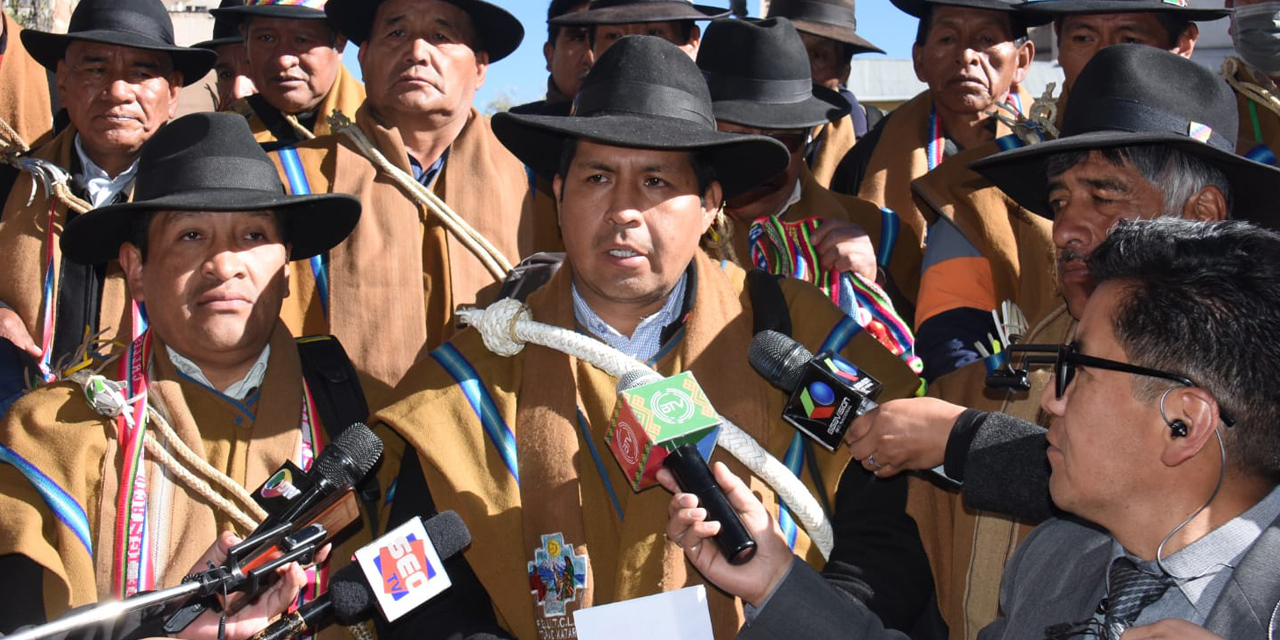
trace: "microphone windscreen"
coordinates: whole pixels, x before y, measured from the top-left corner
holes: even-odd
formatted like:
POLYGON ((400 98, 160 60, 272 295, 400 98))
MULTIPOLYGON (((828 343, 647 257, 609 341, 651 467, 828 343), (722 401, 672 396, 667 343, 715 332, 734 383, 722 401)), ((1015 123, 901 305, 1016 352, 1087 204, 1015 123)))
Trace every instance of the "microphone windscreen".
POLYGON ((345 626, 365 621, 370 615, 374 604, 373 593, 359 564, 350 564, 334 574, 329 581, 327 595, 330 598, 334 619, 345 626))
POLYGON ((627 371, 620 377, 616 389, 618 393, 632 389, 640 386, 663 380, 662 376, 643 368, 638 368, 627 371))
POLYGON ((748 356, 750 364, 772 384, 788 392, 793 392, 800 383, 804 370, 804 365, 815 357, 804 346, 784 334, 771 330, 766 330, 756 334, 751 343, 748 356))
POLYGON ((455 511, 447 510, 427 519, 424 523, 424 527, 439 556, 443 560, 456 554, 471 543, 471 535, 467 527, 461 518, 455 511))
POLYGON ((382 456, 383 443, 372 430, 362 423, 356 422, 346 429, 323 451, 316 461, 316 466, 323 477, 337 485, 358 484, 367 474, 382 456))

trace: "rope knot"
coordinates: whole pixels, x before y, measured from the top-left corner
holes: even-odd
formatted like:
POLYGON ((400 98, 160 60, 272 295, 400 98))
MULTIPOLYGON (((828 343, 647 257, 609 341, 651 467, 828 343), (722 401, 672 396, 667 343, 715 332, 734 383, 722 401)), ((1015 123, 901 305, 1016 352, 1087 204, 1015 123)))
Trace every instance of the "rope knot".
POLYGON ((516 323, 520 321, 533 321, 530 309, 518 300, 507 298, 496 302, 485 309, 470 308, 460 310, 459 315, 463 321, 474 327, 481 333, 485 346, 492 352, 505 357, 510 357, 520 353, 526 341, 517 336, 516 323))

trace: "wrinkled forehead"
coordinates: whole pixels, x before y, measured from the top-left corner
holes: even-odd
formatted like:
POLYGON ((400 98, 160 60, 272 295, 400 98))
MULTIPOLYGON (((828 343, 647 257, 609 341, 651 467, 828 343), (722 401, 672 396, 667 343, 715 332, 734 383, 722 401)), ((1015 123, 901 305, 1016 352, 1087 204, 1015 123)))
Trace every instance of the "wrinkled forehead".
POLYGON ((951 5, 934 5, 929 8, 929 32, 939 28, 965 28, 973 30, 988 28, 1000 30, 1008 39, 1012 40, 1012 20, 1009 12, 951 5))
POLYGON ((472 16, 458 5, 442 0, 390 0, 379 5, 375 12, 372 25, 375 33, 379 30, 394 25, 420 25, 429 24, 453 30, 462 37, 472 47, 478 49, 480 45, 472 16))
POLYGON ((103 62, 121 60, 127 64, 152 68, 164 73, 172 71, 174 67, 172 57, 165 52, 114 44, 82 40, 73 40, 68 44, 64 57, 68 63, 75 64, 86 62, 103 62))

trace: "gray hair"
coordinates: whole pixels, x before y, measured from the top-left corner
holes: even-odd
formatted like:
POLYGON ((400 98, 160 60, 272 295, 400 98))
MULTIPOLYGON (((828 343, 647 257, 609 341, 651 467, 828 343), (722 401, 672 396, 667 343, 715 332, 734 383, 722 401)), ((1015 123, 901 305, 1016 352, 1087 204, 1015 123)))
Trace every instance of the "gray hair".
POLYGON ((1060 175, 1084 160, 1095 150, 1107 162, 1118 167, 1131 166, 1145 179, 1161 192, 1163 197, 1161 216, 1181 216, 1187 202, 1205 187, 1213 186, 1223 193, 1228 213, 1232 210, 1232 191, 1225 173, 1217 166, 1186 152, 1160 144, 1144 144, 1128 146, 1063 152, 1049 157, 1046 163, 1047 177, 1052 178, 1060 175))

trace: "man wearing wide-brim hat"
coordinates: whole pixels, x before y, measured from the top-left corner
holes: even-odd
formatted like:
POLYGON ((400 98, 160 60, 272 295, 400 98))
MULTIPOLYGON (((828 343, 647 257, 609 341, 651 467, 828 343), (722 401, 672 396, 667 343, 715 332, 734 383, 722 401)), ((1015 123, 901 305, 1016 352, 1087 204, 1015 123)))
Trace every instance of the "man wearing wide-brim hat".
MULTIPOLYGON (((277 315, 288 291, 289 261, 316 255, 335 245, 356 225, 360 203, 346 195, 289 196, 240 115, 199 113, 173 121, 149 141, 139 158, 134 201, 95 209, 69 221, 59 243, 68 260, 97 265, 118 257, 134 301, 144 306, 149 325, 114 362, 88 361, 77 374, 28 393, 10 409, 0 427, 0 551, 9 592, 0 604, 2 628, 52 619, 70 608, 177 585, 216 540, 225 558, 229 530, 246 537, 258 521, 247 496, 288 461, 305 469, 341 428, 314 401, 324 390, 305 383, 298 348, 277 315)), ((288 578, 263 597, 270 610, 227 626, 227 637, 246 638, 292 602, 299 588, 315 580, 292 568, 288 578)), ((219 615, 210 610, 186 634, 216 636, 219 615)), ((317 596, 311 583, 306 598, 317 596)))
POLYGON ((697 62, 708 82, 718 126, 723 131, 767 135, 784 143, 791 155, 785 171, 740 196, 727 200, 726 213, 731 225, 732 244, 711 252, 721 258, 736 258, 740 267, 768 265, 772 271, 805 279, 826 289, 841 309, 853 314, 859 306, 845 282, 849 277, 885 285, 898 303, 911 307, 918 282, 921 255, 918 243, 894 215, 861 198, 834 193, 820 185, 805 163, 805 149, 814 128, 844 118, 849 108, 838 93, 811 81, 806 73, 807 57, 798 35, 786 17, 754 21, 718 21, 709 26, 697 62))
POLYGON ((247 116, 256 138, 269 150, 330 133, 328 117, 335 109, 351 115, 365 98, 364 86, 345 67, 341 57, 348 40, 324 13, 325 0, 247 0, 237 6, 221 7, 212 11, 216 19, 230 22, 241 32, 256 93, 231 108, 247 116))
POLYGON ((201 79, 214 64, 214 52, 174 46, 172 22, 160 0, 85 0, 75 8, 66 35, 30 30, 21 32, 21 43, 35 60, 56 74, 59 97, 71 123, 30 157, 57 166, 51 170, 71 175, 64 188, 54 195, 39 186, 32 190, 33 177, 24 176, 8 194, 0 220, 0 334, 0 340, 6 340, 48 369, 72 354, 88 334, 104 332, 104 338, 127 338, 135 333, 120 271, 110 260, 91 266, 64 262, 58 243, 61 228, 82 211, 128 198, 140 148, 174 115, 180 89, 201 79))
POLYGON ((554 25, 586 26, 594 57, 598 58, 619 39, 627 35, 648 35, 662 38, 684 50, 691 58, 695 58, 702 35, 696 21, 711 20, 728 16, 730 10, 706 5, 695 4, 690 0, 592 0, 585 11, 563 15, 550 21, 554 25))
MULTIPOLYGON (((1094 289, 1083 263, 1117 220, 1169 216, 1208 221, 1236 217, 1274 228, 1277 224, 1274 202, 1280 191, 1279 170, 1233 154, 1237 123, 1234 96, 1226 84, 1207 69, 1169 52, 1143 45, 1118 45, 1101 50, 1079 75, 1059 139, 1002 152, 975 163, 972 169, 1006 193, 1017 208, 1051 223, 1051 246, 1023 245, 1024 264, 1046 264, 1056 276, 1037 291, 1024 286, 1011 301, 1028 309, 1027 299, 1051 296, 1057 304, 1037 313, 1028 311, 1021 342, 1059 344, 1071 341, 1080 310, 1094 289)), ((965 500, 971 509, 992 509, 1031 521, 1047 517, 1046 502, 1035 502, 1033 509, 1010 509, 1000 486, 1018 486, 1022 496, 1044 495, 1025 491, 1043 472, 1043 440, 1025 439, 1030 451, 1005 445, 1001 435, 1024 436, 1003 424, 985 431, 971 421, 952 431, 964 407, 999 412, 1029 421, 1037 421, 1039 393, 1051 377, 1049 370, 1031 370, 1029 393, 988 390, 983 386, 989 369, 981 361, 966 364, 930 386, 943 399, 896 404, 850 430, 862 437, 853 446, 854 456, 872 455, 892 474, 902 469, 931 468, 927 461, 943 459, 947 433, 965 434, 946 444, 946 465, 965 470, 965 500), (914 427, 910 437, 901 431, 909 423, 914 427), (891 437, 898 445, 885 447, 891 437)), ((999 555, 973 553, 969 575, 991 575, 1005 564, 1009 547, 1001 541, 982 543, 976 531, 986 531, 1005 541, 1018 532, 1014 521, 981 511, 976 522, 957 519, 952 539, 965 549, 1004 548, 999 555)), ((996 613, 995 584, 985 581, 986 619, 996 613)), ((981 625, 984 618, 970 607, 966 619, 981 625)), ((972 310, 992 321, 990 308, 972 310)), ((978 601, 972 588, 968 600, 978 601)))
POLYGON ((853 55, 885 52, 858 34, 854 0, 775 0, 770 3, 766 17, 783 17, 791 21, 799 33, 808 54, 813 82, 840 93, 852 105, 849 114, 837 121, 820 125, 811 148, 806 155, 806 161, 818 182, 824 186, 829 186, 836 167, 856 142, 886 114, 875 106, 861 104, 847 86, 853 55))
POLYGON ((1021 86, 1034 56, 1034 46, 1027 37, 1027 26, 1033 23, 1016 10, 1017 0, 892 0, 899 9, 920 19, 912 55, 917 77, 929 88, 893 111, 842 160, 831 184, 835 191, 857 195, 895 211, 924 247, 926 220, 912 201, 910 182, 943 164, 949 156, 1010 133, 994 114, 1005 109, 1020 113, 1031 105, 1031 97, 1021 86))
MULTIPOLYGON (((884 383, 886 397, 907 396, 917 384, 908 367, 864 332, 851 333, 842 313, 811 285, 792 279, 761 281, 774 287, 770 302, 753 301, 742 269, 710 260, 698 245, 724 199, 739 195, 781 171, 788 161, 784 147, 768 137, 717 132, 710 97, 698 68, 680 49, 660 38, 623 37, 598 60, 579 91, 573 117, 498 114, 494 129, 505 145, 555 188, 567 256, 561 269, 527 301, 533 320, 585 333, 655 367, 663 376, 691 369, 717 410, 737 423, 777 458, 792 449, 801 458, 806 445, 778 418, 786 398, 741 364, 752 337, 755 304, 762 319, 786 306, 795 338, 813 348, 823 345, 846 354, 884 383)), ((693 581, 678 546, 661 538, 668 494, 654 489, 633 494, 619 466, 603 451, 618 380, 586 363, 551 349, 531 347, 510 358, 489 352, 476 329, 467 329, 414 367, 397 390, 398 400, 375 416, 409 442, 431 487, 437 507, 457 509, 472 531, 472 546, 465 554, 510 632, 522 639, 570 637, 575 609, 678 589, 693 581), (566 589, 535 589, 535 562, 548 555, 574 563, 566 589)), ((809 490, 830 497, 846 461, 842 455, 816 451, 801 475, 809 490)), ((716 638, 731 638, 741 625, 740 604, 718 592, 707 593, 716 638)), ((795 532, 796 552, 816 564, 819 557, 807 534, 795 532)), ((753 485, 776 515, 780 504, 772 488, 753 485)), ((713 457, 741 470, 740 464, 717 452, 713 457)))
POLYGON ((520 161, 496 141, 487 118, 472 104, 490 66, 514 52, 524 36, 520 22, 506 10, 482 0, 330 0, 325 8, 331 22, 360 47, 359 57, 368 96, 357 112, 344 114, 356 124, 350 131, 367 139, 358 144, 348 133, 325 137, 273 152, 292 191, 336 192, 356 194, 375 215, 365 217, 349 239, 329 254, 327 262, 297 268, 297 294, 287 301, 283 317, 298 335, 329 331, 344 341, 359 368, 380 384, 369 392, 375 406, 378 393, 388 391, 421 354, 445 341, 456 329, 455 308, 489 300, 502 278, 489 267, 496 263, 514 264, 537 248, 558 248, 553 212, 546 210, 538 227, 529 175, 520 161), (476 233, 450 231, 438 207, 427 196, 438 198, 476 233), (491 247, 471 241, 480 235, 491 247))
MULTIPOLYGON (((245 47, 244 39, 239 27, 239 22, 225 17, 215 17, 211 39, 193 44, 193 48, 202 48, 214 51, 218 55, 214 68, 216 83, 214 99, 217 111, 227 110, 235 102, 256 93, 245 47)), ((219 9, 242 6, 246 0, 222 0, 219 9)))

